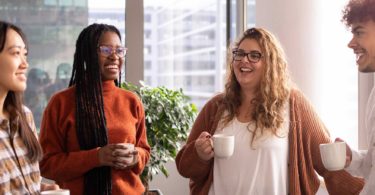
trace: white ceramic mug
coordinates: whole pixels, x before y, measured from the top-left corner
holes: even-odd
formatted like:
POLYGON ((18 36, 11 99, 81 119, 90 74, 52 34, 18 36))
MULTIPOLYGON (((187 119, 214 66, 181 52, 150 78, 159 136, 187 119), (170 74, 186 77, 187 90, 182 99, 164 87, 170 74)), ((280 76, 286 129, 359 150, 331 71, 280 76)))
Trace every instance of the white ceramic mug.
POLYGON ((42 190, 41 195, 70 195, 70 191, 67 189, 60 189, 56 190, 51 190, 43 191, 42 190))
MULTIPOLYGON (((125 149, 121 152, 125 152, 127 153, 133 151, 134 151, 134 144, 128 143, 119 143, 119 145, 122 145, 126 147, 128 149, 125 149)), ((123 160, 127 162, 129 164, 133 162, 134 155, 133 157, 133 155, 129 157, 122 157, 121 160, 123 160)))
POLYGON ((213 141, 213 145, 215 157, 222 158, 227 158, 233 155, 234 149, 234 142, 235 140, 233 135, 217 134, 216 134, 212 136, 213 141))
POLYGON ((334 171, 340 170, 344 168, 345 167, 346 159, 346 146, 345 142, 332 142, 334 143, 320 144, 320 148, 321 158, 324 165, 327 170, 334 171))

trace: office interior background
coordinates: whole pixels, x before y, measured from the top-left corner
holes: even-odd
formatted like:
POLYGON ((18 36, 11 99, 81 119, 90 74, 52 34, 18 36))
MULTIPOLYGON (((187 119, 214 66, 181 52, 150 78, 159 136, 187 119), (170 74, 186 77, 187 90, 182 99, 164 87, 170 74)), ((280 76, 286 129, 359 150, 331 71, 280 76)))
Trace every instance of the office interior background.
MULTIPOLYGON (((70 76, 76 39, 82 29, 92 23, 105 23, 115 25, 121 32, 124 45, 129 49, 126 57, 123 78, 138 85, 140 80, 151 86, 164 86, 175 89, 182 88, 185 94, 189 96, 200 109, 211 96, 223 91, 226 66, 226 53, 229 46, 243 30, 254 26, 267 28, 278 37, 286 52, 292 79, 311 101, 319 115, 330 131, 332 138, 341 137, 355 148, 365 149, 367 145, 363 124, 364 112, 367 98, 374 83, 373 74, 364 74, 358 73, 353 52, 346 46, 351 38, 351 33, 341 22, 341 11, 348 0, 327 1, 323 0, 260 0, 124 0, 0 0, 0 19, 14 23, 25 31, 29 42, 29 61, 28 86, 25 103, 33 111, 36 123, 39 128, 43 111, 51 95, 67 86, 70 76)), ((165 194, 188 194, 188 181, 177 174, 172 161, 169 166, 172 175, 167 179, 162 176, 156 178, 151 185, 162 189, 165 194)))

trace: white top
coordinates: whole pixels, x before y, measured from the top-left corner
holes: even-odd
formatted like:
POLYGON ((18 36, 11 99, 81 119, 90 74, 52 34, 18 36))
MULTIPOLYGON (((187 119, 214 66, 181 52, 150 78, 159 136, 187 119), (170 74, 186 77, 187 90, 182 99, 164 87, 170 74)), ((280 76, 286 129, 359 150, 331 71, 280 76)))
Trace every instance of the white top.
POLYGON ((209 195, 285 195, 288 191, 288 142, 289 120, 289 105, 287 105, 284 113, 285 117, 285 122, 279 130, 280 137, 268 133, 258 136, 251 146, 251 138, 253 133, 249 131, 255 128, 254 123, 245 123, 239 122, 236 118, 222 129, 219 127, 215 134, 225 133, 223 134, 231 134, 235 136, 235 141, 234 154, 230 157, 226 159, 218 158, 214 158, 213 182, 210 188, 209 195))
POLYGON ((373 165, 375 165, 375 88, 373 88, 371 94, 367 103, 365 123, 365 127, 368 135, 369 142, 369 146, 368 151, 358 151, 352 150, 352 161, 350 165, 346 170, 352 174, 359 176, 364 177, 365 181, 365 185, 360 195, 375 195, 375 169, 373 165))

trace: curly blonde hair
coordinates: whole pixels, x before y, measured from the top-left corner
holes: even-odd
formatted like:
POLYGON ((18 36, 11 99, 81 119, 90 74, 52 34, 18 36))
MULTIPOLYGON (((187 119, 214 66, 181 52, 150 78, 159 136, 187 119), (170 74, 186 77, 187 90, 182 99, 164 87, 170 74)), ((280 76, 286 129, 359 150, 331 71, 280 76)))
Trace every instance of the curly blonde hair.
MULTIPOLYGON (((271 130, 274 135, 278 136, 277 131, 281 126, 284 121, 283 114, 283 105, 289 100, 290 86, 289 75, 287 69, 287 64, 284 52, 279 42, 271 33, 264 29, 260 28, 252 28, 245 31, 238 41, 234 43, 234 49, 238 48, 241 42, 246 39, 255 39, 260 46, 262 54, 264 70, 262 78, 260 83, 259 92, 251 102, 254 106, 254 110, 252 114, 252 120, 255 121, 255 129, 253 133, 253 139, 257 132, 255 131, 261 131, 262 135, 266 129, 271 130)), ((221 107, 218 114, 222 115, 226 111, 229 113, 224 116, 223 127, 227 125, 236 115, 241 104, 241 88, 234 73, 233 66, 233 57, 232 50, 228 51, 227 66, 227 76, 224 95, 221 107)))

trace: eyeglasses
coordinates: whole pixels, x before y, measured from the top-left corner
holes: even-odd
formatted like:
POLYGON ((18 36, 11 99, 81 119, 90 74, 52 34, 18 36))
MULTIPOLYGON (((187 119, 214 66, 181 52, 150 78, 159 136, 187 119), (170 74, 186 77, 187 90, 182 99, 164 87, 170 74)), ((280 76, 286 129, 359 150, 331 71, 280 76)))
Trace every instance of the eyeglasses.
POLYGON ((116 47, 114 48, 110 46, 98 46, 99 51, 102 55, 107 57, 108 56, 112 55, 114 52, 118 57, 122 58, 125 57, 125 56, 127 52, 127 48, 123 47, 116 47))
POLYGON ((233 55, 233 60, 236 61, 241 61, 246 55, 249 62, 255 63, 259 62, 262 57, 262 55, 259 51, 255 51, 245 52, 241 50, 236 49, 232 51, 233 55))

